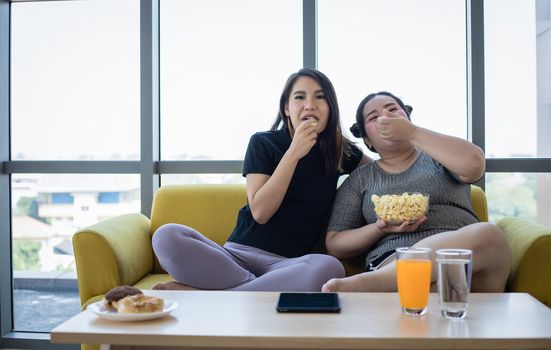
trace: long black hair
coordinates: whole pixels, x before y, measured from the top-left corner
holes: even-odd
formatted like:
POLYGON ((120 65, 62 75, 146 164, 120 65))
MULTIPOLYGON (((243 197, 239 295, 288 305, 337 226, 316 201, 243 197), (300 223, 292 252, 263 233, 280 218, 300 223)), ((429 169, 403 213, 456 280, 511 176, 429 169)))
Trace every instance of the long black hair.
MULTIPOLYGON (((377 96, 382 95, 390 97, 394 99, 398 104, 406 113, 409 120, 410 116, 413 109, 410 105, 405 105, 402 100, 393 94, 389 92, 385 91, 379 91, 381 92, 372 93, 365 97, 360 103, 357 109, 356 114, 356 121, 350 128, 351 133, 358 138, 367 138, 367 134, 365 130, 364 123, 364 117, 363 113, 365 105, 372 99, 377 96)), ((377 152, 372 146, 365 144, 373 152, 377 152)))
POLYGON ((315 80, 320 86, 323 91, 329 107, 329 115, 327 125, 318 138, 320 148, 325 160, 326 174, 333 174, 343 171, 343 159, 351 159, 353 143, 342 134, 342 129, 340 119, 340 114, 336 94, 333 85, 326 75, 314 69, 306 68, 302 68, 297 72, 290 75, 286 82, 279 101, 279 111, 277 116, 271 127, 271 131, 287 127, 292 138, 294 134, 294 130, 290 119, 285 113, 285 109, 288 104, 291 92, 296 81, 301 77, 309 77, 315 80))

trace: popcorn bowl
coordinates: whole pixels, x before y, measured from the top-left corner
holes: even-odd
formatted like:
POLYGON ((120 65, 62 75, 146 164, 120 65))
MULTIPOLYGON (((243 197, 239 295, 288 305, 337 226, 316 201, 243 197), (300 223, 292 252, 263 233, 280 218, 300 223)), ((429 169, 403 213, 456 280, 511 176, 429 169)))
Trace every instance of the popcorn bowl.
POLYGON ((396 194, 386 194, 381 196, 374 194, 372 195, 371 200, 374 205, 374 210, 378 218, 386 222, 391 225, 400 225, 405 222, 414 223, 420 218, 428 213, 429 203, 429 196, 421 193, 411 193, 405 192, 400 195, 396 194))

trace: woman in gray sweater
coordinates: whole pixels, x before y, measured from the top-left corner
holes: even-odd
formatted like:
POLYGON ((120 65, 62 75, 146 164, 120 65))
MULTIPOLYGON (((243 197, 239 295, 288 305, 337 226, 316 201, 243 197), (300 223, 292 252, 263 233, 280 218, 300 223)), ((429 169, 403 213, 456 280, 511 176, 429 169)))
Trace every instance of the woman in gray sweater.
MULTIPOLYGON (((368 148, 379 154, 380 159, 355 170, 342 185, 337 194, 326 238, 327 251, 337 258, 348 258, 367 252, 365 273, 346 278, 330 280, 322 287, 322 291, 397 291, 394 254, 396 248, 407 246, 429 247, 434 250, 444 248, 460 248, 473 250, 472 290, 480 292, 498 292, 503 290, 510 271, 511 254, 503 232, 493 224, 479 222, 471 207, 470 186, 483 175, 485 168, 485 156, 480 148, 466 140, 434 132, 413 124, 410 119, 411 108, 391 93, 381 92, 367 96, 358 106, 355 125, 350 129, 356 137, 362 137, 368 148), (405 222, 400 225, 394 225, 377 218, 371 199, 372 195, 399 194, 405 192, 418 192, 430 195, 429 214, 414 222, 405 222)), ((436 264, 433 264, 432 283, 436 282, 436 264)))

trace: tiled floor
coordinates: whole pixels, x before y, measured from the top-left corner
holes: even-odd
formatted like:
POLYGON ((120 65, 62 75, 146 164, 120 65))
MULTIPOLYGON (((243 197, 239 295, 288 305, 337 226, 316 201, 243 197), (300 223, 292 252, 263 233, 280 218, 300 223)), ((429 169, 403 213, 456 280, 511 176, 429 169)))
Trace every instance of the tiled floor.
POLYGON ((27 289, 15 289, 13 294, 14 300, 14 305, 13 309, 14 317, 14 330, 24 332, 49 332, 55 327, 67 319, 75 315, 81 311, 80 301, 78 291, 33 290, 27 289))

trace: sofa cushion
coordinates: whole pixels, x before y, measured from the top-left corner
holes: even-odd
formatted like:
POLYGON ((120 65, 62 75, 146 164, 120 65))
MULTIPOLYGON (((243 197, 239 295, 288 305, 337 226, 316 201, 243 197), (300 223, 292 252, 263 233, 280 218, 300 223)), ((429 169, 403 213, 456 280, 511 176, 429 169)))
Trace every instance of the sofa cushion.
POLYGON ((532 221, 513 217, 507 217, 499 220, 497 224, 504 232, 512 253, 512 268, 508 283, 508 290, 516 292, 527 292, 548 305, 551 306, 551 268, 551 228, 536 223, 532 221))
POLYGON ((134 283, 134 287, 144 290, 152 289, 152 288, 155 284, 160 283, 166 282, 174 280, 171 276, 165 273, 160 273, 162 274, 149 274, 147 275, 135 284, 134 283))

